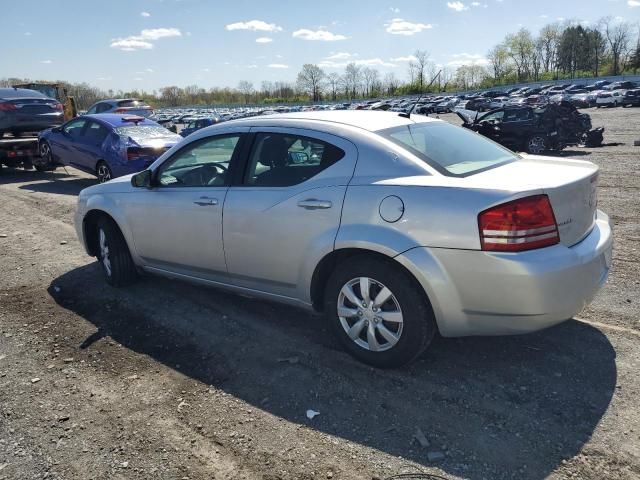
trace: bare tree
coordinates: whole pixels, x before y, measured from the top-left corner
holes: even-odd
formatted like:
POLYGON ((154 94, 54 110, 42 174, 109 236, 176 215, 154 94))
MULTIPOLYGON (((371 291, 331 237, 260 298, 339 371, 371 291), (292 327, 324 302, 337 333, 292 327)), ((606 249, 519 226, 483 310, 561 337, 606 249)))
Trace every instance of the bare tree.
POLYGON ((538 41, 542 52, 541 62, 543 71, 546 72, 554 71, 556 67, 557 63, 558 48, 562 32, 561 26, 557 23, 553 23, 547 25, 541 29, 538 37, 538 41))
POLYGON ((340 83, 340 76, 337 72, 332 72, 327 75, 327 81, 331 91, 331 96, 333 101, 335 101, 337 97, 337 91, 339 87, 340 83))
POLYGON ((346 85, 351 99, 356 98, 359 88, 360 88, 362 76, 361 67, 352 62, 347 65, 345 69, 344 77, 346 85))
POLYGON ((623 71, 627 56, 629 52, 629 46, 631 39, 631 27, 629 23, 625 22, 616 22, 610 17, 606 17, 600 20, 600 24, 608 43, 613 62, 612 75, 618 75, 623 71))
POLYGON ((504 76, 507 72, 509 61, 509 52, 507 47, 501 43, 492 48, 488 53, 487 57, 491 65, 493 72, 494 80, 497 82, 501 81, 504 76))
POLYGON ((367 67, 362 70, 362 76, 364 87, 364 93, 366 97, 371 97, 371 92, 375 83, 379 80, 379 74, 377 70, 367 67))
POLYGON ((418 50, 414 53, 415 61, 415 81, 417 82, 420 92, 422 92, 425 81, 425 71, 427 68, 429 63, 429 53, 423 50, 418 50))
POLYGON ((176 86, 167 86, 169 87, 164 87, 160 89, 161 99, 166 102, 170 106, 179 106, 179 100, 182 96, 182 89, 176 86))
POLYGON ((297 83, 300 88, 312 97, 314 102, 319 102, 324 80, 326 75, 320 67, 314 64, 304 64, 301 71, 298 74, 297 79, 297 83))
POLYGON ((254 88, 253 83, 249 81, 243 80, 238 83, 238 89, 242 94, 244 96, 244 100, 245 104, 249 103, 250 96, 254 92, 254 88))
POLYGON ((385 75, 383 82, 383 85, 387 95, 391 96, 395 95, 396 92, 400 85, 400 83, 393 72, 390 72, 385 75))
POLYGON ((506 44, 510 56, 514 62, 517 71, 518 81, 526 80, 530 75, 532 69, 531 64, 532 55, 534 50, 534 46, 533 39, 530 32, 523 28, 515 34, 507 35, 505 44, 506 44))

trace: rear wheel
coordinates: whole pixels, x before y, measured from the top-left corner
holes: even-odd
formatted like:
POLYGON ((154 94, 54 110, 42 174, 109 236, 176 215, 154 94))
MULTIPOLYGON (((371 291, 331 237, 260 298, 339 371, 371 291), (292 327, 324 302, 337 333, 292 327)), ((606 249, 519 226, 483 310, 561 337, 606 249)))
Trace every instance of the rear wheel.
POLYGON ((544 136, 540 135, 533 135, 527 140, 526 147, 526 152, 533 154, 539 154, 543 152, 548 149, 547 140, 544 136))
POLYGON ((125 240, 120 230, 113 220, 105 217, 99 220, 97 226, 98 249, 97 254, 97 258, 101 265, 107 283, 115 287, 125 286, 136 280, 137 272, 125 240))
POLYGON ((325 296, 325 310, 330 328, 350 354, 361 361, 379 368, 390 368, 402 366, 415 360, 428 346, 436 331, 435 319, 430 305, 421 289, 410 276, 399 267, 388 261, 368 256, 359 256, 348 260, 339 265, 328 280, 325 296))
POLYGON ((99 161, 96 167, 96 175, 98 179, 99 183, 104 183, 112 179, 113 177, 111 170, 107 163, 103 161, 99 161))

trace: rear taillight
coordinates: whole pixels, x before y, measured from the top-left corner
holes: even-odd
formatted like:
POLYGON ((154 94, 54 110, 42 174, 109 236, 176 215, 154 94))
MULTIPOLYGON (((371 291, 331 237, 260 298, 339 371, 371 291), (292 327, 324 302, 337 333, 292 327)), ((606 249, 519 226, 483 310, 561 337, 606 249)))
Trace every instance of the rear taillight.
POLYGON ((0 103, 0 111, 13 111, 17 109, 15 105, 11 103, 7 102, 2 102, 4 103, 0 103))
POLYGON ((114 113, 123 113, 128 111, 128 109, 126 108, 118 108, 114 110, 114 113))
POLYGON ((519 199, 491 208, 480 213, 478 217, 478 221, 482 250, 489 251, 496 251, 515 252, 545 247, 559 243, 559 234, 553 210, 547 195, 537 195, 519 199))
POLYGON ((60 103, 55 103, 57 104, 53 105, 53 108, 57 111, 63 112, 64 110, 64 108, 62 104, 60 103))
POLYGON ((153 159, 158 157, 161 151, 151 148, 129 147, 127 150, 127 160, 132 161, 137 160, 141 158, 153 159))

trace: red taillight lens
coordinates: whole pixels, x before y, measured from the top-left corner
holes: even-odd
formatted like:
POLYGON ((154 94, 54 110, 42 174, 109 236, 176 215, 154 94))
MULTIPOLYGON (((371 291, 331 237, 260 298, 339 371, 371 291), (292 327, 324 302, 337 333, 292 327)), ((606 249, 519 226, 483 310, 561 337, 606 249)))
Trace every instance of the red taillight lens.
POLYGON ((537 195, 519 199, 491 208, 480 213, 478 219, 482 249, 486 251, 498 251, 515 252, 545 247, 559 243, 559 234, 553 210, 547 195, 537 195))
POLYGON ((56 103, 58 104, 53 105, 53 108, 57 111, 63 112, 64 110, 64 108, 62 104, 60 103, 56 103))
POLYGON ((4 103, 0 103, 0 111, 13 111, 17 109, 15 105, 11 103, 7 102, 2 102, 4 103))
POLYGON ((123 113, 128 111, 128 109, 126 108, 118 108, 114 110, 114 113, 123 113))

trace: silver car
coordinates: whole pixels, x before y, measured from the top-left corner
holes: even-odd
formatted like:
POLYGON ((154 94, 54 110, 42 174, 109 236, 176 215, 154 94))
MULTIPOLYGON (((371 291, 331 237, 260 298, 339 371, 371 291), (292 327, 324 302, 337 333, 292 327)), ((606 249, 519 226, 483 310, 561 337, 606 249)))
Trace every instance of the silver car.
POLYGON ((538 330, 569 319, 585 307, 606 280, 611 261, 612 233, 607 215, 596 209, 598 166, 584 161, 518 155, 469 130, 423 116, 374 111, 329 111, 265 116, 224 123, 197 131, 160 157, 148 170, 88 188, 80 192, 76 217, 76 230, 89 255, 97 257, 109 285, 127 286, 141 270, 324 311, 333 331, 352 355, 376 367, 394 367, 413 361, 426 349, 436 332, 448 337, 523 333, 538 330))

